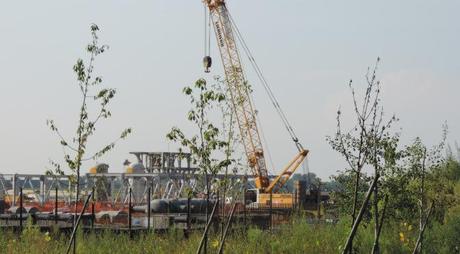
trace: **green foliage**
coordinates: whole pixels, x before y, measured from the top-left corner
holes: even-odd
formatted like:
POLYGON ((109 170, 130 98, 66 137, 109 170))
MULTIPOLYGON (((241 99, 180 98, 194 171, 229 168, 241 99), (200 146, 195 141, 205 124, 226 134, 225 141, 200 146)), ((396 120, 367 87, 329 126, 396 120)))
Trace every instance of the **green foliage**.
MULTIPOLYGON (((355 174, 353 174, 349 171, 345 171, 340 173, 336 175, 331 176, 331 180, 336 187, 330 192, 331 198, 335 203, 335 207, 337 207, 339 214, 343 216, 352 214, 353 204, 353 200, 349 197, 353 197, 355 189, 355 182, 356 184, 355 174)), ((361 174, 359 183, 358 192, 358 202, 361 203, 364 198, 365 193, 368 189, 370 184, 371 178, 365 174, 361 174)), ((365 217, 369 218, 368 212, 365 217)))
POLYGON ((435 222, 433 224, 428 230, 426 238, 425 236, 424 247, 425 253, 460 253, 460 214, 458 209, 457 211, 449 216, 444 224, 443 223, 435 222))
POLYGON ((433 218, 442 222, 446 211, 453 205, 455 201, 453 195, 453 186, 456 180, 456 172, 460 170, 456 161, 451 158, 444 158, 443 153, 446 137, 447 127, 444 127, 441 141, 430 149, 425 146, 420 138, 416 138, 411 144, 407 146, 400 153, 403 155, 398 159, 397 166, 386 175, 383 184, 384 191, 390 196, 389 213, 390 217, 398 220, 409 221, 413 222, 424 218, 429 204, 434 203, 434 208, 433 218))
POLYGON ((213 109, 220 103, 225 100, 225 95, 213 88, 208 86, 206 80, 199 78, 192 87, 185 87, 182 92, 190 99, 191 108, 187 114, 187 118, 197 128, 197 134, 188 138, 181 129, 174 126, 166 136, 169 140, 175 141, 181 145, 180 152, 184 148, 188 150, 192 156, 193 163, 197 165, 204 174, 216 174, 222 169, 230 165, 232 162, 228 156, 223 159, 217 159, 215 155, 224 150, 228 147, 229 142, 222 140, 222 135, 217 125, 210 120, 210 116, 213 112, 213 109))
POLYGON ((445 177, 452 181, 460 181, 460 162, 456 160, 452 157, 448 157, 446 160, 445 165, 445 177))
MULTIPOLYGON (((430 150, 425 146, 420 138, 416 138, 413 142, 402 149, 399 148, 399 133, 390 132, 392 126, 398 119, 394 116, 384 123, 383 112, 380 97, 380 83, 376 78, 376 72, 379 61, 377 58, 377 63, 372 73, 368 72, 366 76, 367 85, 362 102, 358 102, 352 82, 349 83, 352 95, 356 120, 352 129, 345 132, 341 122, 341 111, 337 111, 337 132, 332 136, 328 136, 327 140, 333 149, 342 155, 348 164, 348 171, 332 177, 338 188, 332 192, 332 198, 338 208, 341 215, 350 214, 355 218, 357 204, 367 190, 365 180, 362 179, 362 168, 373 168, 375 177, 379 177, 376 187, 372 189, 373 205, 361 208, 374 218, 374 234, 359 227, 358 238, 369 238, 369 240, 357 240, 363 244, 372 242, 370 238, 374 237, 377 245, 379 235, 378 230, 381 218, 380 212, 383 207, 382 196, 388 197, 389 202, 385 204, 387 221, 395 224, 400 223, 417 225, 417 233, 413 235, 418 237, 428 215, 430 220, 442 224, 445 220, 446 212, 453 206, 458 203, 454 190, 455 183, 460 177, 460 169, 459 164, 454 158, 452 152, 446 157, 442 155, 446 145, 447 125, 443 126, 442 140, 430 150), (427 212, 433 207, 432 213, 427 212)), ((410 251, 410 247, 415 247, 415 242, 406 241, 408 248, 394 249, 390 253, 402 253, 410 251)), ((369 251, 373 249, 371 245, 363 248, 369 251)), ((355 243, 352 248, 360 248, 355 243)))

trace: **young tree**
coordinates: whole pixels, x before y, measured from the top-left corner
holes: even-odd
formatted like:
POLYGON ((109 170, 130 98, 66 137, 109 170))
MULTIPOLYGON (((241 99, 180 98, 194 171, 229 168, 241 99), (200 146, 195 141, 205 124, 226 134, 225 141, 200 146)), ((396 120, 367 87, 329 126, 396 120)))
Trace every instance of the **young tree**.
MULTIPOLYGON (((366 76, 366 88, 361 103, 357 97, 351 80, 349 84, 353 100, 353 107, 356 120, 355 125, 350 131, 344 131, 342 125, 341 113, 340 108, 337 114, 337 129, 336 134, 332 137, 328 135, 327 140, 333 149, 340 153, 345 159, 348 164, 349 169, 354 173, 353 207, 351 212, 352 222, 352 227, 357 219, 358 199, 362 170, 367 165, 374 168, 374 178, 377 182, 384 167, 384 162, 389 153, 388 150, 390 142, 397 142, 398 137, 390 132, 392 124, 398 119, 394 116, 385 121, 380 96, 380 82, 377 78, 376 74, 380 60, 378 58, 373 70, 368 69, 366 76)), ((379 198, 378 191, 378 184, 375 184, 375 188, 373 188, 374 202, 375 236, 375 241, 373 253, 378 252, 379 225, 378 202, 379 198)), ((351 245, 347 251, 352 250, 351 245)), ((350 235, 353 239, 354 234, 350 235)), ((367 203, 366 199, 363 203, 367 203)), ((361 216, 364 213, 360 212, 361 216)))
MULTIPOLYGON (((185 148, 191 153, 192 157, 193 163, 198 165, 198 167, 204 177, 205 189, 205 194, 207 203, 206 208, 206 218, 208 219, 209 200, 210 190, 209 175, 214 176, 223 169, 226 169, 232 162, 229 155, 229 142, 222 139, 222 134, 217 125, 212 122, 211 117, 214 108, 225 100, 225 94, 209 87, 205 79, 198 79, 192 87, 185 87, 182 92, 188 96, 191 104, 191 108, 187 115, 187 119, 195 125, 197 133, 190 137, 186 136, 183 131, 174 126, 171 131, 166 135, 168 139, 177 142, 181 145, 180 152, 185 148), (219 160, 219 155, 224 158, 219 160)), ((204 238, 205 243, 204 248, 207 246, 207 237, 204 238)))
MULTIPOLYGON (((108 45, 100 45, 98 34, 99 28, 95 23, 90 26, 92 41, 87 45, 86 50, 89 55, 89 62, 85 64, 82 59, 78 59, 73 68, 77 78, 77 83, 80 95, 81 105, 79 109, 77 126, 75 136, 68 138, 64 137, 54 121, 48 119, 47 123, 50 128, 59 138, 59 142, 62 147, 66 164, 72 173, 71 178, 71 183, 75 185, 75 215, 77 215, 80 187, 80 172, 83 161, 98 159, 114 148, 116 142, 127 137, 131 132, 131 128, 124 129, 118 138, 93 153, 88 154, 87 150, 90 137, 94 135, 98 123, 102 120, 111 117, 111 112, 108 107, 116 93, 115 89, 102 87, 102 77, 94 75, 94 64, 97 57, 108 49, 108 45)), ((48 170, 47 174, 64 174, 63 168, 58 162, 50 161, 54 169, 48 170)))
POLYGON ((406 157, 405 164, 410 180, 407 193, 413 197, 413 202, 417 208, 419 216, 418 217, 419 231, 418 244, 413 251, 420 253, 423 247, 423 232, 431 214, 441 222, 443 222, 445 213, 453 202, 453 179, 449 179, 449 159, 444 156, 443 152, 446 147, 447 131, 446 123, 443 127, 441 142, 429 149, 422 143, 421 139, 417 137, 413 143, 406 148, 406 157))

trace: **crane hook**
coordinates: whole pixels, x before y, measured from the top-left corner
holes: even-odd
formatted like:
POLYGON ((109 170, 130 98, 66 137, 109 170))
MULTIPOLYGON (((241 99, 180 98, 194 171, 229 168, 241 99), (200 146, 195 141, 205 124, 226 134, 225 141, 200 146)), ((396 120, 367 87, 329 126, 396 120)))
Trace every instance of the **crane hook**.
POLYGON ((210 72, 210 68, 212 64, 212 58, 209 56, 205 56, 203 59, 203 65, 205 69, 205 73, 209 73, 210 72))

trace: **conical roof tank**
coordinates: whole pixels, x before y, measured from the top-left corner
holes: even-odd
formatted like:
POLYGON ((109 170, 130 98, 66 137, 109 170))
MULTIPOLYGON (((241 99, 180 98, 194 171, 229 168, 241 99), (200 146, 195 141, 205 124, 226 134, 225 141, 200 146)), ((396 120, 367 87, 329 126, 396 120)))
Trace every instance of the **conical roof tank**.
POLYGON ((143 164, 141 163, 132 163, 126 167, 125 172, 125 173, 130 174, 134 174, 145 173, 145 168, 143 164))

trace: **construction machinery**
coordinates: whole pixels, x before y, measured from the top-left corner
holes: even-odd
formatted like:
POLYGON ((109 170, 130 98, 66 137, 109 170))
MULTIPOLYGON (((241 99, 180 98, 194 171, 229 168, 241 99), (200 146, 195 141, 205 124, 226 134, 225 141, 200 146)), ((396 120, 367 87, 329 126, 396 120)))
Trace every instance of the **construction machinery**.
MULTIPOLYGON (((238 125, 242 142, 248 161, 249 166, 255 179, 255 184, 257 191, 257 203, 268 204, 272 199, 272 204, 292 204, 293 200, 293 194, 279 193, 279 191, 301 164, 307 156, 308 152, 300 143, 285 115, 262 74, 258 66, 244 41, 227 8, 225 0, 204 0, 204 3, 209 11, 209 22, 213 26, 224 69, 231 101, 238 125), (285 167, 277 177, 270 181, 261 138, 257 124, 255 107, 252 101, 251 96, 244 73, 238 48, 236 39, 238 39, 249 58, 256 72, 282 120, 285 126, 296 146, 298 153, 285 167)), ((205 66, 205 71, 209 73, 209 68, 212 62, 210 56, 205 56, 203 62, 205 66)))

